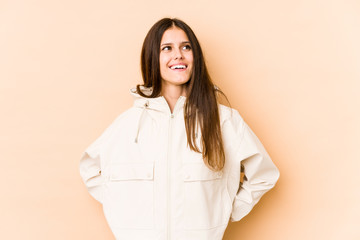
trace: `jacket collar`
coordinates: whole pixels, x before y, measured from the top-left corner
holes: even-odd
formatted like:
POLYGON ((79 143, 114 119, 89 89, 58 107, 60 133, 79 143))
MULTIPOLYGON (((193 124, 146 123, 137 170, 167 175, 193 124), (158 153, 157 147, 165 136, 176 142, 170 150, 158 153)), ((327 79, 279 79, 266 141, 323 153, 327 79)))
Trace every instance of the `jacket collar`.
MULTIPOLYGON (((136 88, 129 89, 131 94, 134 98, 134 106, 136 107, 145 108, 151 110, 160 111, 164 113, 170 113, 170 109, 168 104, 166 100, 163 96, 152 98, 143 97, 137 93, 136 88)), ((186 97, 182 96, 180 96, 178 100, 174 109, 174 114, 178 113, 181 109, 182 112, 186 97)), ((152 88, 146 88, 142 86, 140 86, 141 91, 146 95, 150 95, 152 91, 152 88)))

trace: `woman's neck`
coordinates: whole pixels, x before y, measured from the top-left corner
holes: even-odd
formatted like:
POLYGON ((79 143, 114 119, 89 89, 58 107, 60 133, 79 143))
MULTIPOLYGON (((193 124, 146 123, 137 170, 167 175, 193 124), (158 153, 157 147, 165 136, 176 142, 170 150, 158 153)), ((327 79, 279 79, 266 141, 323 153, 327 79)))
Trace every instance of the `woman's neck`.
POLYGON ((161 93, 162 95, 166 100, 169 106, 171 113, 173 112, 175 105, 180 96, 186 96, 186 90, 185 85, 176 85, 168 84, 164 83, 166 84, 162 84, 162 89, 161 93))

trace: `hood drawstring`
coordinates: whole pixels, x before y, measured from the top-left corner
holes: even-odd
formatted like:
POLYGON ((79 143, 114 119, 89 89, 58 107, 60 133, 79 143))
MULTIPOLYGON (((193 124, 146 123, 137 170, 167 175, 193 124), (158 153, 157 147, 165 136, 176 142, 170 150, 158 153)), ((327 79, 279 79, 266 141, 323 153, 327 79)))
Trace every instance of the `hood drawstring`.
POLYGON ((138 123, 137 131, 135 139, 135 143, 138 143, 138 137, 140 129, 140 125, 144 114, 146 110, 149 105, 149 101, 146 101, 143 106, 142 109, 141 115, 140 115, 138 123))

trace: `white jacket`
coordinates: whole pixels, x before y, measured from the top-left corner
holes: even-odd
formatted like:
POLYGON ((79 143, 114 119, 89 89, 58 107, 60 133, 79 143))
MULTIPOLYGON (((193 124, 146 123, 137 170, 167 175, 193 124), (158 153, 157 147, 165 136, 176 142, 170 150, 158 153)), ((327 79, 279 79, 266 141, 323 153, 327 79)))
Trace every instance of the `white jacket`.
MULTIPOLYGON (((222 133, 226 157, 225 168, 220 172, 214 172, 207 168, 203 161, 201 154, 190 150, 187 143, 183 111, 185 97, 181 96, 178 100, 172 114, 164 97, 144 98, 131 91, 135 98, 134 106, 119 116, 94 143, 87 148, 80 161, 80 173, 91 195, 102 204, 104 213, 110 227, 117 240, 221 240, 229 220, 238 221, 246 215, 260 199, 262 195, 273 187, 279 177, 279 172, 260 142, 243 120, 237 111, 222 105, 219 107, 222 133), (244 167, 245 176, 243 184, 240 184, 241 163, 244 167)), ((197 139, 200 145, 200 135, 197 139)))

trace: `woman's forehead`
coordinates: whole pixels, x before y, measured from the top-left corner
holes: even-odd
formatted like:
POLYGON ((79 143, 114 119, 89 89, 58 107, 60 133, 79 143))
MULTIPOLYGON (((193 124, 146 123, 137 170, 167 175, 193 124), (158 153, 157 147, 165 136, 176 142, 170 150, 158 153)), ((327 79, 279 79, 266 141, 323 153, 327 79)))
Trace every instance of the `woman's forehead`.
POLYGON ((161 44, 167 44, 178 43, 189 42, 189 40, 185 32, 181 29, 177 27, 172 27, 168 29, 164 32, 164 33, 161 40, 161 44))

